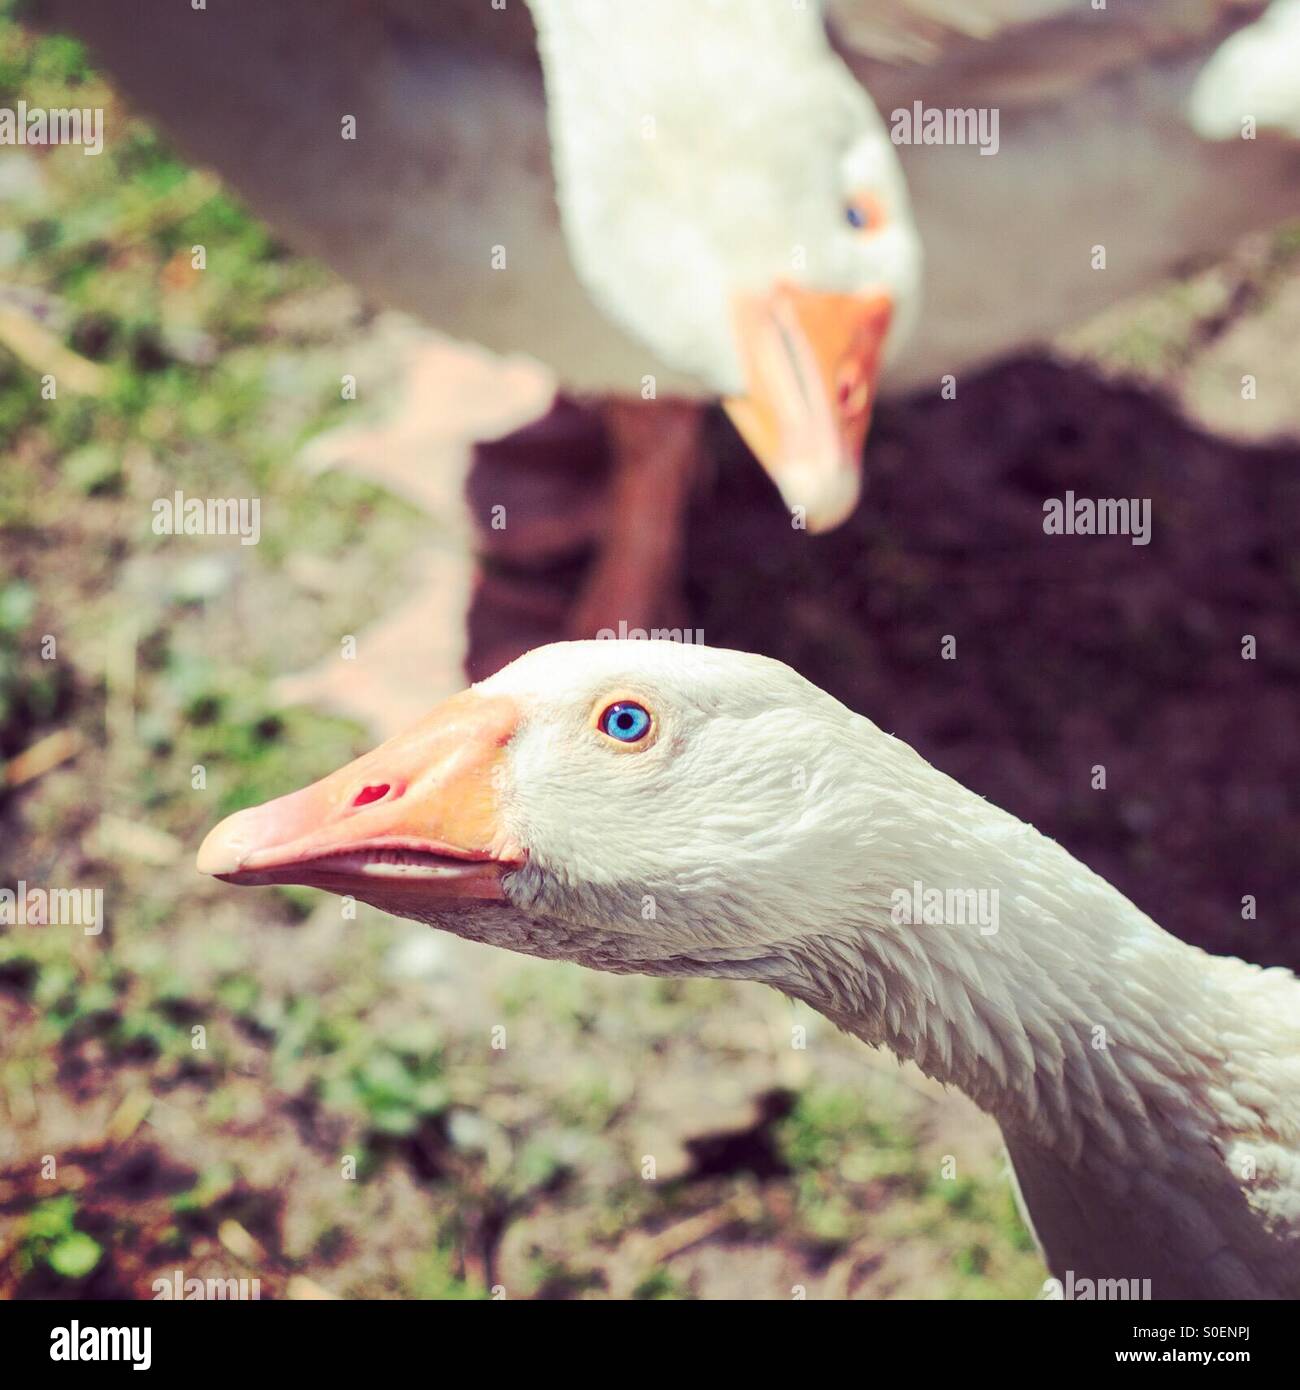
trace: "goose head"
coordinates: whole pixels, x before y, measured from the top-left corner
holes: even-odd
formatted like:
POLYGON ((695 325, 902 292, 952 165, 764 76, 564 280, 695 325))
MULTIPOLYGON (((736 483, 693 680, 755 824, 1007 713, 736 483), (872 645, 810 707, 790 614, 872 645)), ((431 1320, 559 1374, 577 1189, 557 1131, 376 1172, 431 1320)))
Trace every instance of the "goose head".
POLYGON ((575 269, 604 311, 669 365, 722 397, 730 418, 808 530, 827 530, 845 519, 860 498, 862 454, 882 365, 909 330, 918 306, 921 254, 902 173, 884 124, 866 94, 828 44, 818 7, 717 0, 703 5, 667 0, 641 6, 586 6, 530 0, 538 24, 560 210, 575 269))
POLYGON ((416 727, 303 790, 230 816, 209 834, 198 855, 198 869, 240 885, 291 883, 323 888, 473 939, 614 971, 748 976, 779 985, 794 933, 848 908, 861 886, 861 851, 837 790, 847 779, 856 726, 872 727, 779 663, 753 655, 666 642, 591 641, 541 647, 439 707, 416 727))

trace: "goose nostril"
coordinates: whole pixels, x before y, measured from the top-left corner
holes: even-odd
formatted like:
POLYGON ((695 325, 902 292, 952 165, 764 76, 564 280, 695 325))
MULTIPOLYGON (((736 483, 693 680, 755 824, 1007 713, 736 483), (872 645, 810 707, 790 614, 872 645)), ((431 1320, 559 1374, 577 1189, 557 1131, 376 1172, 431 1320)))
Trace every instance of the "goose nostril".
POLYGON ((847 368, 840 373, 837 385, 837 401, 842 414, 846 416, 856 416, 865 410, 869 397, 869 385, 862 373, 852 368, 847 368))
POLYGON ((354 808, 364 806, 380 800, 387 796, 390 790, 390 784, 378 784, 365 786, 355 797, 353 803, 354 808))

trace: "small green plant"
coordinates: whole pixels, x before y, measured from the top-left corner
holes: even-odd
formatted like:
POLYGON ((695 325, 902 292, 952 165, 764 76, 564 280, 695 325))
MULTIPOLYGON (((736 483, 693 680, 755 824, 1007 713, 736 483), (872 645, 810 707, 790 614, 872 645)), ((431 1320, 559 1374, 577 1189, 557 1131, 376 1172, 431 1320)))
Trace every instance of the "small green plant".
POLYGON ((412 1293, 415 1298, 442 1301, 449 1300, 456 1301, 477 1300, 486 1297, 481 1287, 471 1284, 457 1273, 453 1253, 449 1245, 440 1245, 430 1253, 414 1277, 412 1293))
POLYGON ((194 1186, 172 1199, 172 1209, 178 1217, 193 1218, 227 1200, 236 1189, 237 1177, 235 1170, 228 1164, 219 1164, 209 1168, 200 1175, 194 1186))
POLYGON ((424 1057, 384 1048, 374 1051, 350 1067, 346 1073, 327 1085, 325 1098, 328 1103, 344 1108, 363 1111, 370 1132, 395 1137, 405 1137, 415 1133, 425 1121, 440 1116, 450 1103, 450 1090, 441 1075, 441 1064, 438 1056, 424 1057))
POLYGON ((632 1299, 658 1301, 679 1300, 689 1297, 688 1291, 667 1269, 657 1268, 650 1273, 637 1285, 632 1294, 632 1299))
POLYGON ((72 1281, 83 1279, 98 1266, 103 1256, 103 1248, 92 1236, 76 1228, 77 1205, 75 1197, 69 1193, 45 1200, 32 1210, 28 1217, 21 1247, 22 1263, 28 1271, 46 1267, 61 1278, 72 1281))

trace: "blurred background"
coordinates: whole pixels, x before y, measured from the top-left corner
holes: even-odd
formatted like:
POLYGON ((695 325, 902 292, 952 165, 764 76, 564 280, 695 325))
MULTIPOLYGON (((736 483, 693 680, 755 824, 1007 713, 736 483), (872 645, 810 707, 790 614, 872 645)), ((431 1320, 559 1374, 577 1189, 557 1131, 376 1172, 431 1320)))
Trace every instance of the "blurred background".
MULTIPOLYGON (((567 399, 543 417, 554 383, 533 360, 496 358, 434 332, 445 273, 421 258, 411 220, 369 201, 390 184, 420 198, 422 173, 375 169, 373 189, 335 185, 338 224, 307 226, 319 179, 295 202, 272 166, 247 178, 265 224, 211 168, 242 119, 130 33, 72 5, 17 6, 0 3, 0 105, 103 107, 105 152, 0 146, 0 882, 103 888, 106 928, 0 926, 0 1289, 5 1297, 151 1297, 157 1278, 253 1278, 277 1297, 640 1297, 1034 1297, 1045 1272, 1013 1207, 995 1126, 970 1106, 757 985, 606 977, 495 952, 295 888, 236 893, 192 870, 195 846, 218 817, 328 772, 518 646, 553 639, 590 554, 581 546, 497 557, 537 602, 503 607, 473 576, 492 501, 505 494, 538 534, 589 535, 606 468, 598 420, 567 399), (260 499, 260 540, 155 534, 154 501, 188 496, 260 499), (68 32, 91 29, 109 66, 68 32)), ((1211 950, 1300 969, 1300 559, 1300 225, 1280 215, 1300 197, 1300 158, 1278 141, 1244 175, 1207 163, 1184 241, 1171 231, 1049 323, 1021 313, 946 401, 932 388, 882 402, 867 450, 867 500, 845 527, 823 538, 796 532, 722 415, 709 417, 710 472, 691 504, 685 592, 705 641, 774 654, 913 745, 939 767, 1057 839, 1172 932, 1211 950), (1044 536, 1041 502, 1067 492, 1152 498, 1152 544, 1044 536), (1231 179, 1256 179, 1253 231, 1223 224, 1231 179)), ((992 197, 1013 215, 1034 185, 1010 154, 1072 119, 1053 30, 1008 53, 963 33, 946 49, 945 81, 983 85, 1037 67, 1008 100, 992 197)), ((942 180, 911 151, 908 169, 941 305, 963 235, 1002 235, 960 183, 955 214, 926 223, 942 180)), ((355 47, 380 66, 421 43, 421 6, 388 4, 361 25, 355 47)), ((1204 30, 1161 29, 1140 81, 1171 84, 1229 21, 1199 6, 1204 30)), ((1130 70, 1077 44, 1080 113, 1108 110, 1130 70)), ((897 97, 936 79, 934 56, 908 52, 860 69, 897 97)), ((1082 205, 1116 196, 1100 179, 1141 165, 1131 145, 1074 166, 1082 205)), ((1047 273, 1028 246, 1008 248, 1026 301, 1047 273)), ((501 61, 528 67, 526 16, 501 61)), ((240 69, 251 84, 262 62, 295 63, 273 44, 240 69)), ((472 55, 474 7, 456 5, 472 55)))

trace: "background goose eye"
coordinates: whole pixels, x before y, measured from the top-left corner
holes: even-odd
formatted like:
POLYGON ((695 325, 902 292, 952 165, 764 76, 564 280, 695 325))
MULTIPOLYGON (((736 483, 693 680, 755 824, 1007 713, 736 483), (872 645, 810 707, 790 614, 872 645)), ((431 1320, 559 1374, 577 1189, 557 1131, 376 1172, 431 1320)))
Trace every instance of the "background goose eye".
POLYGON ((651 718, 647 710, 639 704, 629 701, 619 701, 607 707, 600 716, 598 726, 603 733, 622 743, 634 743, 645 737, 651 726, 651 718))
POLYGON ((882 229, 889 220, 880 199, 873 192, 863 191, 850 197, 844 208, 845 219, 851 227, 858 231, 874 233, 882 229))

